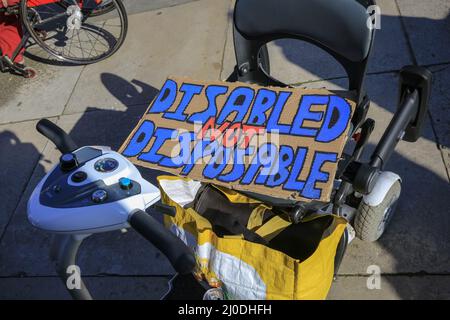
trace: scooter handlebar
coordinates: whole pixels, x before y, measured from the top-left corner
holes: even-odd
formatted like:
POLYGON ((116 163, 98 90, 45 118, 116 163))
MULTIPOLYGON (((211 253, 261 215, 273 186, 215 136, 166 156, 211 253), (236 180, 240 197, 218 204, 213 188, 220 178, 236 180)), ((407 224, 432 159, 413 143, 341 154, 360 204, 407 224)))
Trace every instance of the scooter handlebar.
POLYGON ((78 148, 76 144, 72 139, 65 131, 55 124, 47 119, 41 119, 36 126, 37 131, 46 137, 53 142, 60 152, 64 154, 72 152, 78 148))
POLYGON ((144 211, 139 210, 133 213, 129 219, 129 223, 135 230, 156 247, 167 257, 176 271, 181 274, 188 274, 194 269, 196 262, 195 257, 191 249, 181 240, 164 227, 164 226, 144 211))

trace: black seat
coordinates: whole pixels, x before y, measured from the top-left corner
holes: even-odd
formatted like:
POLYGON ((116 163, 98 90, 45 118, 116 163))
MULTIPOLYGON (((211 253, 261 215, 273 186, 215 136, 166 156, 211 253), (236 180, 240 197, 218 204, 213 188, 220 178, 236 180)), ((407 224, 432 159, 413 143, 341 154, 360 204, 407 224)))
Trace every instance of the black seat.
POLYGON ((367 57, 371 41, 372 33, 367 26, 367 18, 366 7, 355 0, 242 0, 237 2, 234 15, 236 27, 243 35, 250 37, 268 37, 273 36, 306 38, 311 41, 320 44, 352 61, 361 61, 367 57))
MULTIPOLYGON (((369 105, 363 86, 367 63, 373 43, 374 35, 374 29, 368 27, 367 23, 370 19, 368 7, 375 4, 374 0, 237 0, 234 12, 234 44, 237 64, 233 73, 227 81, 238 81, 254 83, 265 86, 269 85, 282 86, 287 86, 269 75, 270 63, 266 43, 275 40, 285 38, 293 38, 309 42, 323 49, 335 58, 346 70, 349 80, 348 89, 356 91, 357 107, 352 119, 352 130, 351 134, 359 128, 365 119, 369 105)), ((248 192, 248 196, 281 208, 292 207, 296 205, 296 201, 276 198, 248 192)), ((320 206, 320 203, 311 203, 312 206, 320 206)))
POLYGON ((345 69, 349 77, 349 89, 357 91, 361 99, 363 95, 362 86, 368 57, 373 43, 374 31, 367 24, 370 18, 367 7, 374 4, 374 0, 237 0, 234 13, 234 35, 237 63, 238 80, 259 83, 263 85, 283 85, 270 77, 259 69, 258 52, 269 41, 284 38, 293 38, 307 41, 323 49, 333 56, 345 69))

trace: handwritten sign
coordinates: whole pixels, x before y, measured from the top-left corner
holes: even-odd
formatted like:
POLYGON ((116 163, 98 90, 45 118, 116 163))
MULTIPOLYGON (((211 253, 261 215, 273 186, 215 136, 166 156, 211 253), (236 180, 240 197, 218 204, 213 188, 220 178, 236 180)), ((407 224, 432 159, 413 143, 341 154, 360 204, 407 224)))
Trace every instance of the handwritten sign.
POLYGON ((355 106, 350 92, 334 92, 323 89, 312 90, 257 86, 242 83, 204 82, 180 78, 168 78, 161 90, 119 151, 137 165, 158 169, 197 180, 225 186, 234 189, 254 192, 282 198, 307 201, 314 200, 329 201, 336 169, 348 134, 349 125, 355 106))

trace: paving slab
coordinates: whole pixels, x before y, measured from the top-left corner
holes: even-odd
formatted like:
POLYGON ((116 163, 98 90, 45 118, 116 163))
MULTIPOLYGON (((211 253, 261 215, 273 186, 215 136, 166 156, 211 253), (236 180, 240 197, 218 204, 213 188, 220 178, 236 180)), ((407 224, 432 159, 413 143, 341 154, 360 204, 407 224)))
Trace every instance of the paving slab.
MULTIPOLYGON (((50 143, 43 152, 44 157, 39 163, 44 169, 35 170, 16 210, 9 226, 0 245, 0 276, 24 275, 33 276, 54 275, 54 268, 48 256, 52 236, 31 226, 26 217, 26 203, 34 187, 49 169, 58 162, 60 154, 50 143)), ((88 275, 103 274, 152 275, 162 275, 173 274, 173 270, 166 258, 155 248, 135 232, 131 230, 124 234, 119 231, 95 235, 85 241, 79 254, 79 264, 82 272, 88 275)), ((125 139, 145 110, 146 105, 132 107, 126 112, 114 111, 94 110, 81 114, 62 116, 57 123, 70 134, 79 145, 111 145, 115 151, 125 139)), ((150 181, 155 182, 156 171, 142 170, 143 176, 150 181)))
MULTIPOLYGON (((310 44, 302 41, 290 39, 281 39, 268 44, 271 68, 271 75, 282 82, 290 84, 296 84, 309 81, 314 81, 346 76, 345 70, 327 53, 321 49, 310 44)), ((402 28, 395 2, 388 0, 380 0, 376 2, 381 7, 381 29, 376 30, 375 44, 369 61, 368 72, 380 72, 399 69, 405 65, 412 63, 408 50, 406 38, 402 28)), ((224 70, 222 74, 222 79, 226 78, 233 69, 235 62, 233 44, 232 27, 230 27, 228 32, 224 63, 224 70)))
POLYGON ((44 64, 39 64, 30 60, 29 65, 35 67, 39 73, 37 78, 32 79, 28 79, 4 73, 0 73, 0 82, 2 85, 2 90, 0 93, 0 123, 6 123, 37 119, 44 117, 58 116, 62 113, 83 67, 77 66, 66 67, 62 66, 55 66, 44 64))
POLYGON ((231 0, 228 10, 228 20, 226 28, 226 36, 224 44, 224 48, 222 66, 220 74, 220 80, 226 80, 232 73, 236 64, 236 60, 234 51, 233 32, 233 15, 235 0, 231 0))
MULTIPOLYGON (((86 277, 84 280, 94 299, 106 299, 110 300, 119 299, 127 300, 128 299, 150 299, 159 300, 168 290, 167 277, 115 277, 110 276, 106 277, 86 277)), ((10 300, 23 299, 41 300, 50 299, 67 300, 72 299, 64 287, 64 285, 60 279, 56 277, 34 277, 32 278, 4 278, 0 279, 0 300, 6 299, 10 300)))
POLYGON ((28 181, 34 170, 41 172, 43 168, 37 164, 47 140, 40 135, 36 134, 35 126, 37 121, 27 121, 22 123, 0 125, 0 166, 3 170, 0 170, 0 179, 1 183, 0 188, 0 238, 22 195, 23 190, 27 187, 28 181))
POLYGON ((380 279, 380 289, 367 289, 367 282, 368 278, 364 276, 340 276, 333 283, 327 299, 332 300, 391 300, 404 299, 415 300, 425 299, 429 300, 440 299, 450 299, 450 276, 410 276, 396 275, 390 276, 382 275, 380 279))
POLYGON ((380 26, 381 28, 376 30, 374 46, 371 56, 369 60, 368 69, 369 73, 386 71, 391 70, 398 70, 405 66, 413 63, 413 61, 409 51, 406 37, 403 31, 402 24, 400 20, 398 8, 393 0, 377 0, 376 3, 380 8, 381 12, 380 26))
POLYGON ((449 39, 450 29, 450 2, 446 0, 430 0, 426 1, 416 0, 395 0, 398 4, 413 51, 417 60, 420 65, 441 63, 450 61, 450 43, 449 39))
POLYGON ((433 120, 434 128, 438 137, 438 142, 443 146, 450 149, 450 63, 445 65, 431 67, 429 68, 433 75, 432 90, 429 108, 433 120))
POLYGON ((444 146, 441 146, 441 151, 445 166, 446 166, 447 174, 450 182, 450 149, 444 146))
POLYGON ((87 105, 110 110, 125 110, 126 106, 149 103, 153 96, 152 88, 160 88, 164 80, 170 75, 185 76, 204 80, 213 79, 218 79, 220 74, 228 14, 229 1, 214 1, 202 0, 155 11, 151 11, 130 16, 128 35, 123 46, 115 55, 103 62, 88 66, 81 76, 65 111, 68 114, 85 111, 87 105), (119 79, 124 79, 132 85, 124 86, 119 79), (140 94, 134 95, 135 91, 140 94))
POLYGON ((124 4, 127 11, 128 15, 164 8, 178 5, 190 2, 196 1, 198 0, 155 0, 151 1, 145 0, 122 0, 123 4, 124 4))
MULTIPOLYGON (((380 281, 380 289, 367 289, 367 276, 340 276, 333 283, 327 299, 332 300, 383 300, 406 299, 450 299, 450 277, 446 276, 391 276, 382 275, 380 281)), ((168 289, 167 283, 168 277, 110 277, 86 277, 85 280, 94 298, 99 299, 158 299, 166 293, 168 289)), ((0 299, 71 299, 60 279, 56 277, 29 277, 24 278, 0 278, 0 299)))

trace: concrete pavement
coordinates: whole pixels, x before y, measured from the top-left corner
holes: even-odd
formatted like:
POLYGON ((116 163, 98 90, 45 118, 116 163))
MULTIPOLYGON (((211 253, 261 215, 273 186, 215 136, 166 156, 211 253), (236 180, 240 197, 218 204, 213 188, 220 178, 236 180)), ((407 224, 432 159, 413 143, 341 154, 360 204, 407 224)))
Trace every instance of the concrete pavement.
MULTIPOLYGON (((78 144, 109 145, 117 149, 140 117, 167 75, 187 76, 196 79, 225 79, 234 67, 234 56, 230 19, 233 5, 232 0, 161 0, 152 2, 141 0, 126 0, 126 4, 131 13, 128 37, 118 53, 106 61, 93 65, 78 67, 53 66, 31 62, 40 72, 39 79, 27 80, 0 73, 0 164, 3 169, 0 173, 0 298, 68 298, 48 258, 50 239, 48 235, 31 227, 26 219, 25 206, 30 193, 38 181, 58 159, 58 151, 34 130, 37 119, 47 117, 56 122, 69 132, 78 144)), ((402 194, 397 211, 386 234, 376 243, 352 242, 341 267, 339 276, 330 293, 330 299, 379 299, 450 298, 450 207, 448 201, 450 192, 449 175, 450 119, 449 115, 450 95, 450 48, 447 40, 450 30, 449 0, 429 0, 426 4, 418 0, 377 0, 382 12, 381 29, 377 32, 375 48, 370 63, 367 87, 372 102, 370 116, 378 122, 370 142, 372 147, 378 140, 396 108, 398 71, 403 65, 414 63, 429 66, 434 78, 430 110, 422 136, 416 144, 401 142, 388 167, 403 176, 402 194), (367 267, 376 264, 382 273, 380 290, 367 290, 367 267)), ((131 231, 124 234, 116 232, 94 236, 86 241, 80 253, 80 267, 95 295, 102 298, 158 299, 166 290, 166 282, 173 271, 165 258, 154 248, 131 231)), ((307 45, 289 39, 269 44, 272 75, 284 81, 310 87, 344 88, 346 83, 343 72, 327 55, 307 45)), ((152 180, 155 174, 145 170, 144 176, 152 180)))

